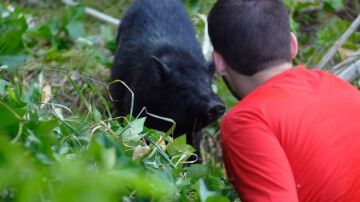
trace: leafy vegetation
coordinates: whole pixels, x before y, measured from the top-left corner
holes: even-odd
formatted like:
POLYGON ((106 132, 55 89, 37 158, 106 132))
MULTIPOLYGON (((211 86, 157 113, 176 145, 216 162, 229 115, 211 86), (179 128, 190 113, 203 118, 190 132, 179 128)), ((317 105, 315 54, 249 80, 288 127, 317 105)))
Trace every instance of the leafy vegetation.
MULTIPOLYGON (((144 127, 145 118, 140 118, 135 114, 124 117, 114 117, 111 112, 108 77, 115 45, 115 28, 88 17, 83 6, 65 7, 60 2, 33 0, 34 1, 0 2, 0 201, 219 201, 239 201, 236 194, 226 179, 221 159, 218 137, 218 125, 214 124, 205 130, 207 134, 202 144, 203 164, 189 164, 189 157, 193 155, 194 149, 186 143, 185 136, 174 139, 170 136, 176 124, 165 133, 144 127)), ((316 64, 331 45, 339 38, 360 11, 360 2, 348 0, 301 1, 293 0, 285 0, 290 10, 293 31, 300 37, 301 51, 296 63, 305 63, 311 66, 316 64)), ((187 0, 186 5, 193 18, 198 31, 199 40, 203 41, 205 25, 203 20, 215 0, 187 0)), ((110 0, 102 1, 82 0, 82 5, 91 6, 119 18, 131 1, 127 0, 117 1, 110 0)), ((331 64, 339 62, 360 48, 360 33, 356 32, 338 52, 331 64)), ((230 107, 237 101, 226 91, 221 79, 217 78, 217 83, 214 87, 230 107)), ((156 117, 165 121, 172 121, 163 117, 156 117)))

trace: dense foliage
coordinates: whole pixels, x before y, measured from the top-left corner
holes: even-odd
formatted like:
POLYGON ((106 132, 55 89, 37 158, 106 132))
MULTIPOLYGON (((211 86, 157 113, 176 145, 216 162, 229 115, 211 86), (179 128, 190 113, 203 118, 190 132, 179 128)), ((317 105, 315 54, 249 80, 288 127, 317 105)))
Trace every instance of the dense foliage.
MULTIPOLYGON (((66 7, 60 2, 33 0, 0 3, 0 201, 219 201, 240 201, 226 179, 222 164, 218 136, 218 125, 214 124, 205 130, 206 136, 202 144, 203 164, 190 164, 189 157, 193 155, 194 149, 186 143, 185 136, 174 139, 170 136, 176 124, 165 133, 143 127, 145 118, 140 118, 135 114, 124 117, 114 117, 111 112, 108 77, 115 45, 114 39, 116 28, 88 17, 83 6, 66 7)), ((296 63, 305 63, 311 66, 315 65, 327 50, 342 34, 360 11, 360 3, 356 1, 337 0, 311 1, 285 0, 290 10, 293 31, 300 37, 301 50, 296 63)), ((197 28, 199 41, 204 41, 204 35, 206 14, 215 0, 202 1, 198 0, 187 0, 186 4, 197 28)), ((124 0, 120 1, 109 0, 103 1, 83 0, 82 5, 91 6, 118 18, 131 1, 124 0)), ((356 32, 338 52, 332 62, 334 64, 344 59, 360 48, 360 33, 356 32)), ((221 80, 217 78, 217 83, 214 87, 230 107, 235 101, 226 90, 221 80)), ((167 118, 149 114, 164 121, 173 122, 167 118)))

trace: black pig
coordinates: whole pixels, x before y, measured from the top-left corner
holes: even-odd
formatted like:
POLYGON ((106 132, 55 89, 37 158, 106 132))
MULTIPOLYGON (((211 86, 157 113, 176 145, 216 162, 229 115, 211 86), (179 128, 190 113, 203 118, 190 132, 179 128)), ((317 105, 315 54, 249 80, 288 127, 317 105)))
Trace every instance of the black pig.
MULTIPOLYGON (((125 15, 119 28, 117 41, 118 45, 111 73, 112 80, 122 80, 131 88, 135 95, 134 114, 137 115, 145 106, 148 112, 173 119, 177 125, 173 135, 177 136, 186 133, 188 142, 193 145, 197 144, 198 137, 192 137, 203 128, 220 117, 224 113, 225 109, 223 102, 214 94, 211 87, 214 70, 205 60, 195 35, 191 20, 180 0, 136 0, 125 15)), ((123 116, 129 114, 129 108, 131 101, 131 95, 125 87, 115 82, 110 88, 110 92, 115 101, 115 106, 119 115, 123 116)), ((164 121, 149 117, 145 126, 167 132, 171 125, 164 121)))

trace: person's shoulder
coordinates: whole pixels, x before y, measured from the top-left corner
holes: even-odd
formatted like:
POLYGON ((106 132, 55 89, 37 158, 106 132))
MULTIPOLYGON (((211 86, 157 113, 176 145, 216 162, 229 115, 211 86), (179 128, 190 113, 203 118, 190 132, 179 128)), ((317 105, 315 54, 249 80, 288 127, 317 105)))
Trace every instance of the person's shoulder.
POLYGON ((223 135, 223 139, 224 138, 235 131, 238 131, 250 126, 251 125, 257 124, 263 121, 264 121, 264 116, 263 112, 260 107, 257 107, 249 102, 246 100, 239 101, 233 108, 226 113, 222 119, 221 124, 221 128, 223 135))
POLYGON ((256 104, 252 102, 252 98, 248 97, 245 98, 241 100, 236 104, 225 114, 223 118, 223 122, 228 122, 232 121, 237 120, 244 117, 257 114, 259 110, 257 109, 256 104))
POLYGON ((307 69, 307 73, 312 80, 318 80, 319 83, 322 84, 323 88, 321 89, 328 89, 334 92, 335 91, 340 91, 344 93, 349 93, 349 92, 353 94, 359 95, 359 90, 357 89, 350 83, 344 80, 330 72, 322 70, 314 69, 307 69))

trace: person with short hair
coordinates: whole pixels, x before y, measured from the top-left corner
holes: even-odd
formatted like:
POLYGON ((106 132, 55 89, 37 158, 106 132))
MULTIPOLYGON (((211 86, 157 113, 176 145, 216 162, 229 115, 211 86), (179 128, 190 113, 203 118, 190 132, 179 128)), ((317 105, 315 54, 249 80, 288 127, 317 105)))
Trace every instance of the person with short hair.
POLYGON ((214 47, 213 58, 217 72, 223 77, 234 96, 241 100, 224 116, 221 125, 222 146, 225 166, 230 180, 239 194, 242 201, 264 202, 268 201, 281 202, 312 201, 316 202, 327 201, 360 201, 360 92, 348 83, 325 71, 311 70, 303 65, 293 66, 291 62, 298 52, 298 45, 296 37, 290 30, 288 11, 282 0, 217 0, 208 17, 210 39, 214 47))

